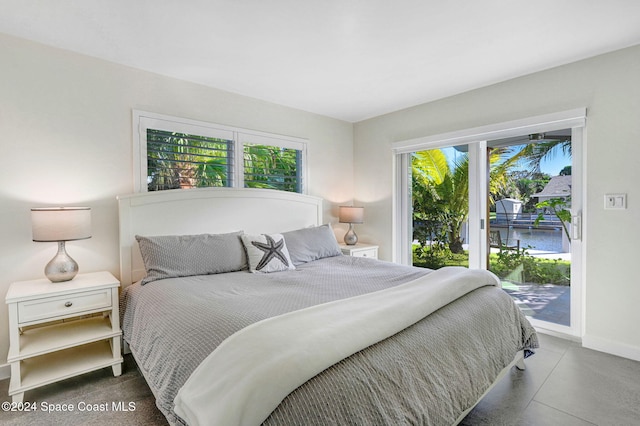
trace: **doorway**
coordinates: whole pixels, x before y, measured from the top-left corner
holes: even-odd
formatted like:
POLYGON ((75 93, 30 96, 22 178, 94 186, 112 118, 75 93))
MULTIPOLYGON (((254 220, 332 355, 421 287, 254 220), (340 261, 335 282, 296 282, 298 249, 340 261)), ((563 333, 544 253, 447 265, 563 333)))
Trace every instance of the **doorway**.
POLYGON ((571 327, 571 244, 572 156, 572 141, 571 128, 552 132, 531 134, 524 136, 488 141, 489 180, 488 255, 488 269, 501 278, 503 289, 509 294, 524 313, 532 319, 566 327, 571 327))
POLYGON ((581 218, 583 193, 582 178, 582 154, 584 109, 396 143, 394 149, 396 155, 395 232, 395 261, 433 268, 458 264, 474 268, 488 269, 500 276, 504 290, 510 294, 536 327, 569 336, 581 336, 582 318, 581 290, 582 252, 581 218), (530 156, 551 144, 557 145, 555 156, 569 162, 543 178, 536 174, 544 163, 531 168, 532 160, 526 161, 525 154, 530 156), (547 188, 552 179, 558 176, 567 183, 568 195, 561 197, 545 196, 557 182, 547 188), (461 175, 465 170, 469 181, 465 189, 454 183, 454 175, 461 175), (461 225, 438 223, 438 216, 456 219, 461 225), (464 191, 466 206, 452 209, 454 203, 464 191), (440 176, 423 176, 438 170, 437 161, 442 165, 440 176), (522 180, 536 181, 523 187, 522 180), (424 164, 431 164, 434 168, 428 172, 424 164), (448 200, 443 194, 453 195, 448 200), (416 171, 421 162, 422 170, 416 171))

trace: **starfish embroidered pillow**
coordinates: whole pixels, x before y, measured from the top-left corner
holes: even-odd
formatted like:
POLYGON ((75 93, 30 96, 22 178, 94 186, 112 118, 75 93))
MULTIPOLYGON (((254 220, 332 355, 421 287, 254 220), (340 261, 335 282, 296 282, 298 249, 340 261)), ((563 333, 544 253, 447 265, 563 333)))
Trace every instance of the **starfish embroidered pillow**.
POLYGON ((265 273, 295 269, 286 246, 284 238, 282 234, 264 234, 260 235, 242 235, 241 238, 246 250, 249 266, 249 270, 253 273, 265 273))

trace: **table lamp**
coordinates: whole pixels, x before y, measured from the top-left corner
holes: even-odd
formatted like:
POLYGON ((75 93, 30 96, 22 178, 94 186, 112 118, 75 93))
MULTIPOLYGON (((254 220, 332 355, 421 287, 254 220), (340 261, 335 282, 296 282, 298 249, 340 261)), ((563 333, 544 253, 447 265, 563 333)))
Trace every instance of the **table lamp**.
POLYGON ((355 245, 359 239, 354 231, 353 224, 359 224, 363 223, 364 207, 340 206, 339 209, 339 223, 349 223, 349 229, 345 235, 344 240, 345 244, 350 245, 355 245))
POLYGON ((89 207, 47 207, 45 208, 31 208, 32 228, 32 240, 38 242, 58 242, 58 252, 45 268, 45 275, 52 282, 62 282, 72 280, 78 272, 78 263, 66 253, 64 242, 91 238, 91 215, 89 207))

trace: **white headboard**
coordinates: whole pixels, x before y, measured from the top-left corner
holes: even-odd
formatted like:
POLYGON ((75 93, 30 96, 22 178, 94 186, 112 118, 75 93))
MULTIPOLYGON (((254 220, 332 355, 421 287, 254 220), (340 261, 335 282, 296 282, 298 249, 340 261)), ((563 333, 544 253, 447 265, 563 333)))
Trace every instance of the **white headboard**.
POLYGON ((201 188, 184 190, 170 190, 123 195, 117 197, 119 205, 120 271, 121 285, 126 286, 144 277, 144 267, 134 235, 156 236, 161 235, 182 235, 206 233, 222 233, 242 230, 249 234, 272 233, 279 233, 314 225, 322 225, 322 199, 315 197, 289 192, 265 189, 236 188, 201 188))

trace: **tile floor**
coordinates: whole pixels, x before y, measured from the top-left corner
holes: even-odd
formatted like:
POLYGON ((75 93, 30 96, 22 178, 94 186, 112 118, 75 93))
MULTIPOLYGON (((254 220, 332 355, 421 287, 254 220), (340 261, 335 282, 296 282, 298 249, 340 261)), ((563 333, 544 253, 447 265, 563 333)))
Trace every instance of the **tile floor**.
MULTIPOLYGON (((520 426, 625 425, 640 425, 640 363, 622 358, 582 348, 579 344, 540 334, 541 348, 531 357, 526 360, 527 367, 525 371, 512 370, 480 403, 463 421, 462 425, 520 426)), ((18 426, 62 424, 67 425, 167 425, 166 421, 154 405, 153 396, 137 369, 129 354, 125 359, 124 374, 119 377, 112 377, 110 369, 105 369, 44 387, 27 393, 24 400, 33 401, 102 403, 106 401, 136 401, 136 410, 125 413, 112 412, 104 413, 89 412, 59 413, 0 413, 0 424, 18 426)), ((7 401, 8 380, 1 380, 0 385, 0 401, 7 401)))
POLYGON ((527 369, 523 371, 514 370, 493 389, 460 424, 467 425, 529 425, 533 426, 580 425, 640 425, 640 362, 630 360, 583 348, 579 344, 539 333, 541 346, 534 355, 526 360, 527 369))

